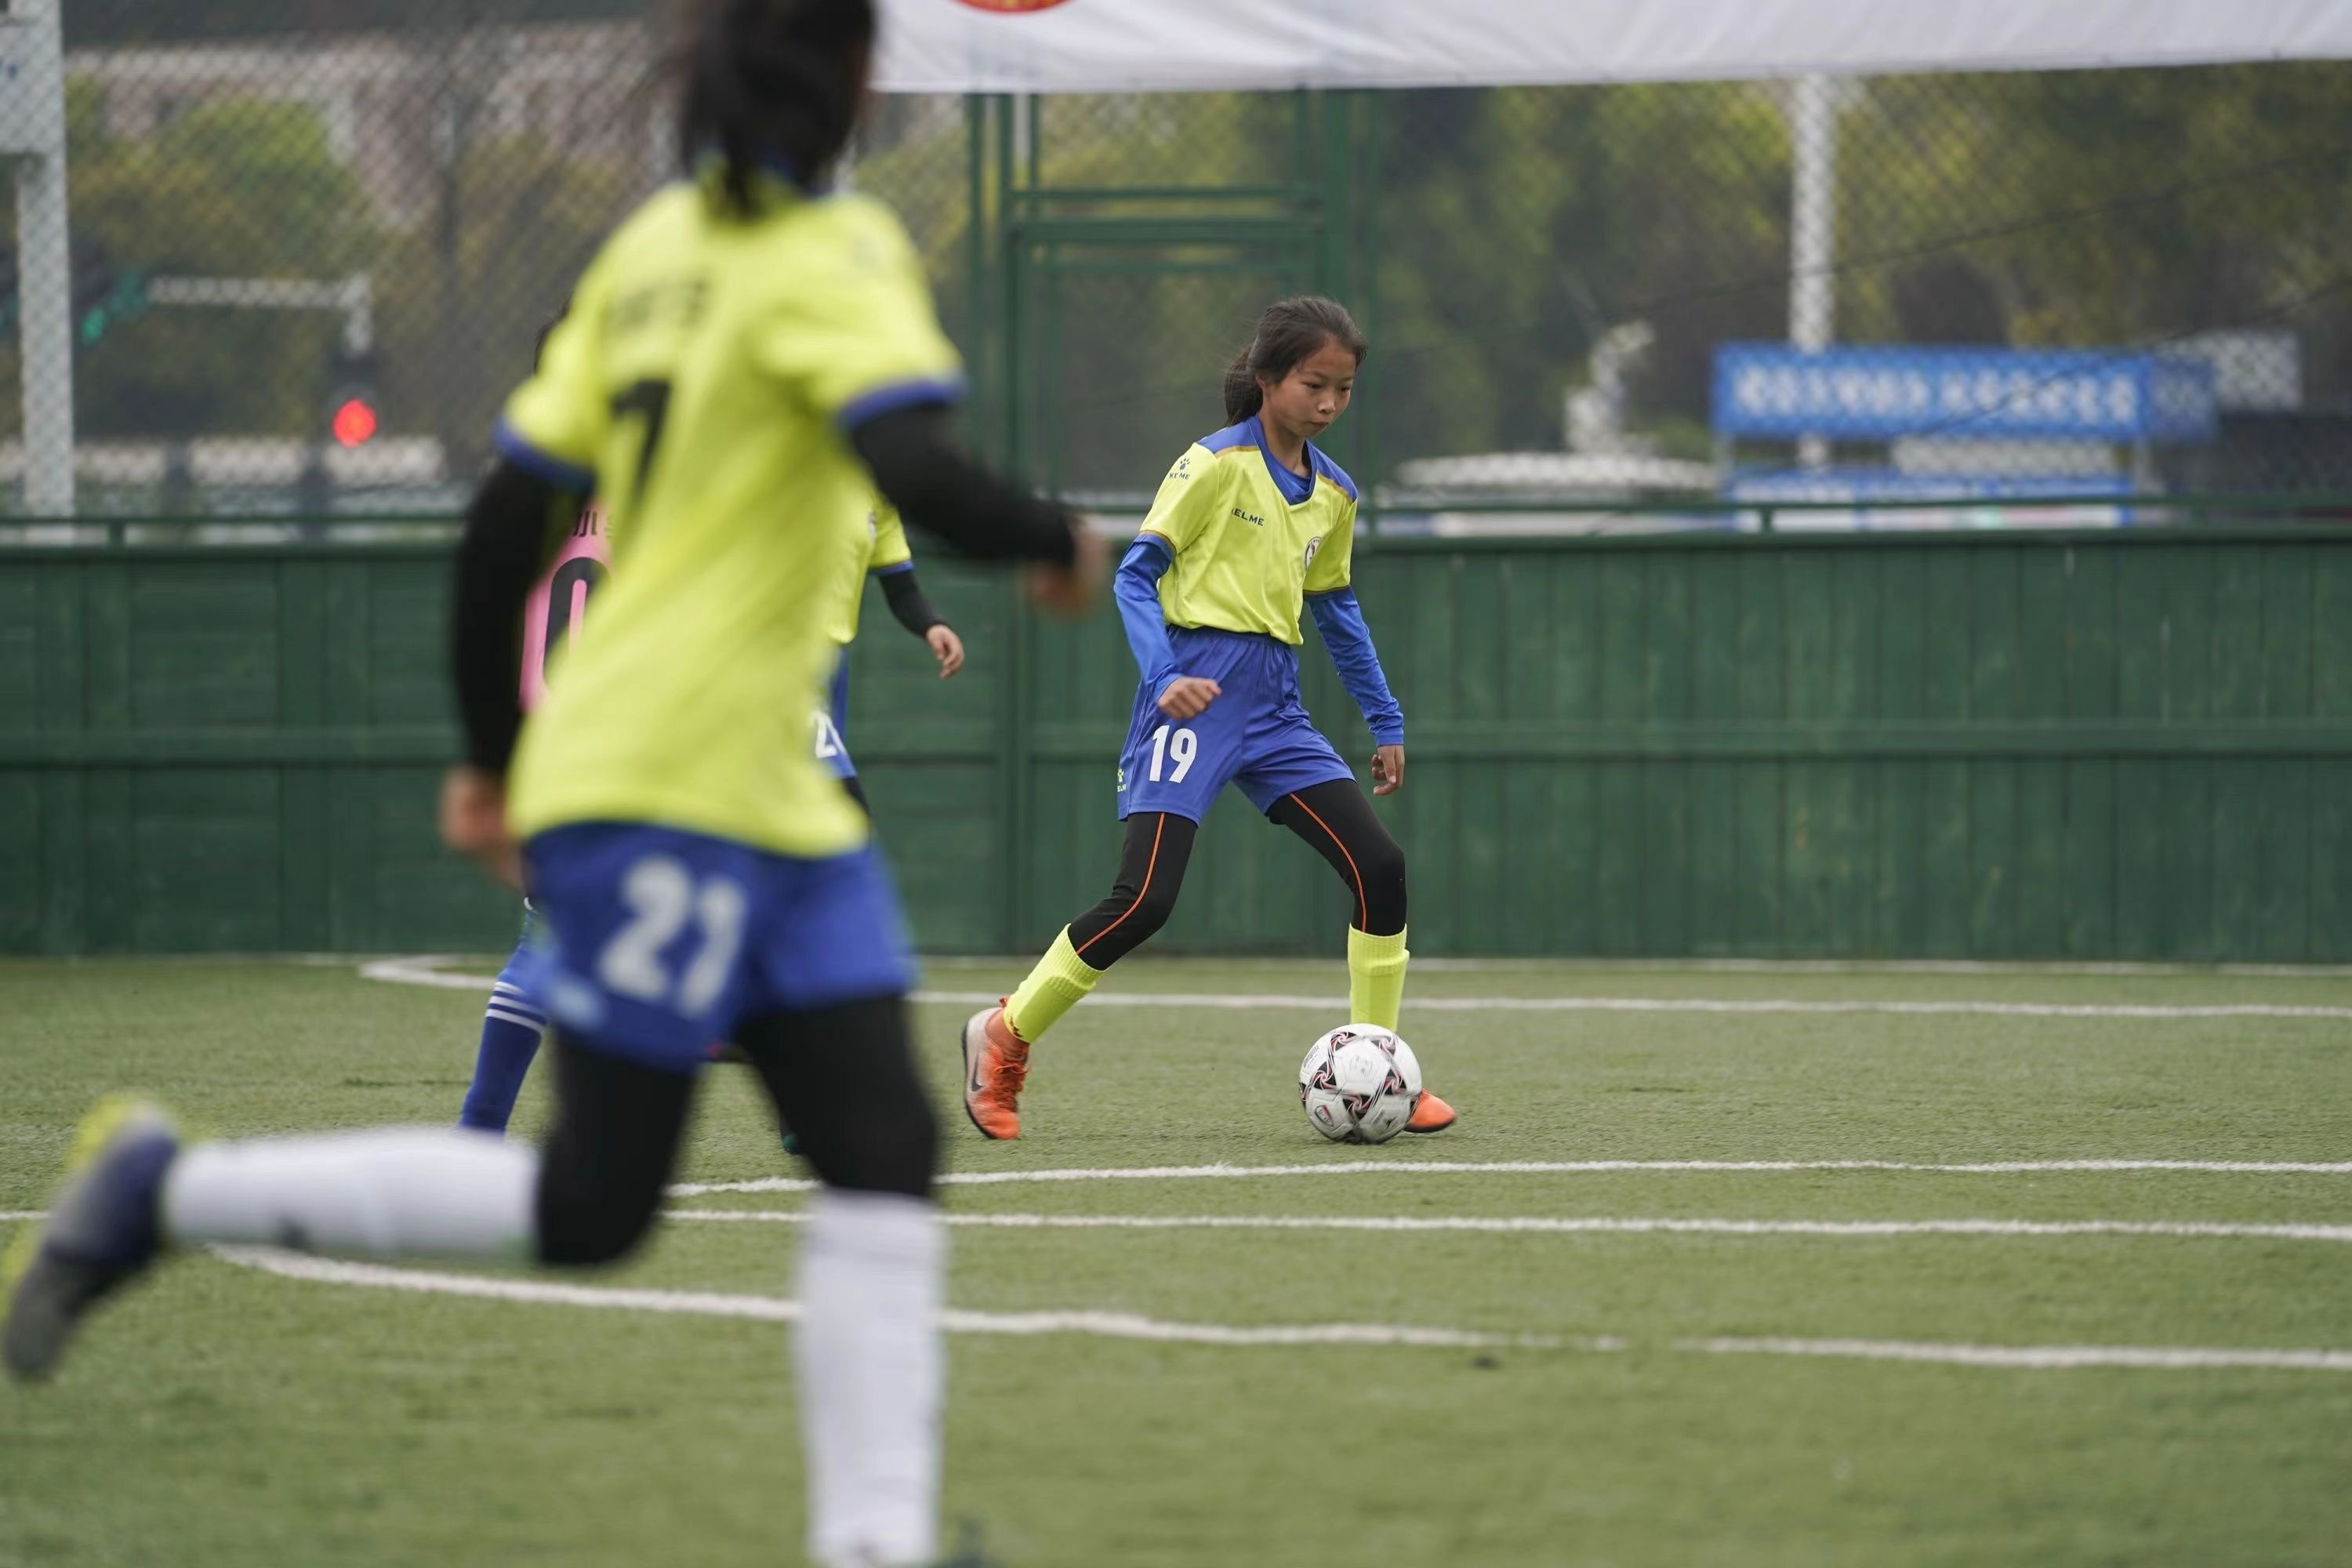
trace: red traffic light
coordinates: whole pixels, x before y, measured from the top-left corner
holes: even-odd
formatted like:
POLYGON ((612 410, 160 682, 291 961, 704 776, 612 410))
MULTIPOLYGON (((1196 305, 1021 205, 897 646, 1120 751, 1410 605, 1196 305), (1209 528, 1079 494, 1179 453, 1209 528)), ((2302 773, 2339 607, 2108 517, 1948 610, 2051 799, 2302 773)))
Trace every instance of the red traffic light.
POLYGON ((331 419, 331 431, 335 440, 344 447, 356 447, 363 445, 376 434, 379 426, 378 416, 373 405, 365 398, 352 397, 343 401, 335 409, 331 419))

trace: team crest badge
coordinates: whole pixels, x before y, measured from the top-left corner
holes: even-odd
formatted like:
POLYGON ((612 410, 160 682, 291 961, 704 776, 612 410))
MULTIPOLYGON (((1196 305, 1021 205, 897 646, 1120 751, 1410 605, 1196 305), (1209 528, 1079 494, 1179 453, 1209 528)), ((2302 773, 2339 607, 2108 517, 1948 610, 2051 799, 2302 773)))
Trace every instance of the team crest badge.
POLYGON ((1323 542, 1323 537, 1318 535, 1309 540, 1305 550, 1303 566, 1309 568, 1323 542))

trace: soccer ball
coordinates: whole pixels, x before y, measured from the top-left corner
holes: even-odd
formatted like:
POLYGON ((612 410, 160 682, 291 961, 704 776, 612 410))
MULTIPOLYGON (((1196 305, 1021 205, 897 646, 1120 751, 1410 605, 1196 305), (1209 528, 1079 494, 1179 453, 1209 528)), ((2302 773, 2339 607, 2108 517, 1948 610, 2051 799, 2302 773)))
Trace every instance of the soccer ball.
POLYGON ((1336 1142, 1382 1143, 1404 1129, 1422 1089, 1422 1074, 1416 1057, 1405 1041, 1390 1030, 1368 1024, 1349 1024, 1318 1037, 1307 1052, 1300 1070, 1299 1093, 1307 1119, 1326 1138, 1336 1142))

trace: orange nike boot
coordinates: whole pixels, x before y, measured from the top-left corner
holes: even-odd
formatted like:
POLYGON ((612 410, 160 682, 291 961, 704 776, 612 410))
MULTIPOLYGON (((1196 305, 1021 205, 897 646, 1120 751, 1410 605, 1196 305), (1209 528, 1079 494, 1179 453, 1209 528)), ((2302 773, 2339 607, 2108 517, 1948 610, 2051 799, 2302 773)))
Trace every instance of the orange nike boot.
POLYGON ((1405 1131, 1413 1133, 1434 1133, 1451 1127, 1458 1118, 1451 1106, 1432 1092, 1423 1090, 1416 1100, 1405 1131))
POLYGON ((1013 1034, 1002 1005, 972 1015, 962 1033, 964 1072, 963 1100, 969 1118, 982 1133, 992 1140, 1016 1140, 1020 1134, 1017 1103, 1028 1067, 1029 1047, 1013 1034))

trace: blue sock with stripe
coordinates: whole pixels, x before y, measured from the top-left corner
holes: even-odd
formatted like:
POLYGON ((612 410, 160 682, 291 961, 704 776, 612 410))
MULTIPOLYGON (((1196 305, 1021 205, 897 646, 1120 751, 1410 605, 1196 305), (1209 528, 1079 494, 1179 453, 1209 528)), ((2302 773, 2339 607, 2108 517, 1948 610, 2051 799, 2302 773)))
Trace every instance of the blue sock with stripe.
POLYGON ((461 1110, 460 1127, 503 1133, 546 1026, 546 1018, 503 972, 494 988, 484 1017, 474 1075, 461 1110))

